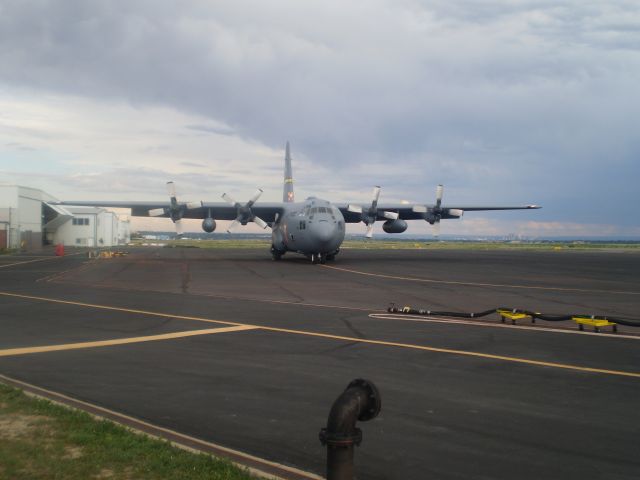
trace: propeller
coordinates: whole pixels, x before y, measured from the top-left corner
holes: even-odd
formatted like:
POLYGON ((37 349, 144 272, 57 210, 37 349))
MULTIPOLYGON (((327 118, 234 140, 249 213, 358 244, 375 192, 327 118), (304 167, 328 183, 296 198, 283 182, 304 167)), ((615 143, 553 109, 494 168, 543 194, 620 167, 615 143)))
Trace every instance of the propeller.
MULTIPOLYGON (((381 188, 380 186, 375 186, 373 192, 373 197, 371 205, 367 208, 365 208, 359 205, 349 204, 347 210, 353 213, 359 213, 361 217, 361 221, 366 225, 367 229, 365 234, 366 238, 372 238, 374 224, 378 216, 378 211, 377 206, 381 188)), ((399 216, 397 212, 384 211, 382 214, 386 219, 395 220, 399 216)))
POLYGON ((464 210, 449 208, 442 208, 443 185, 439 184, 436 189, 436 202, 434 206, 430 207, 423 205, 414 205, 412 209, 413 212, 422 214, 422 218, 433 226, 433 234, 435 238, 439 238, 440 232, 440 220, 443 218, 449 218, 453 217, 458 218, 462 217, 464 210))
POLYGON ((226 202, 237 208, 237 216, 229 226, 226 232, 230 233, 238 224, 245 225, 249 222, 253 222, 263 229, 264 229, 269 225, 259 217, 253 214, 251 208, 261 195, 263 193, 262 189, 258 189, 250 200, 244 205, 237 202, 229 195, 225 193, 221 196, 226 202))
POLYGON ((182 218, 186 210, 196 209, 202 207, 202 202, 195 202, 179 203, 177 199, 175 186, 174 182, 171 181, 166 183, 168 194, 170 198, 170 203, 169 207, 153 209, 148 211, 149 216, 156 217, 167 215, 173 222, 175 226, 177 236, 181 236, 184 231, 182 223, 182 218))

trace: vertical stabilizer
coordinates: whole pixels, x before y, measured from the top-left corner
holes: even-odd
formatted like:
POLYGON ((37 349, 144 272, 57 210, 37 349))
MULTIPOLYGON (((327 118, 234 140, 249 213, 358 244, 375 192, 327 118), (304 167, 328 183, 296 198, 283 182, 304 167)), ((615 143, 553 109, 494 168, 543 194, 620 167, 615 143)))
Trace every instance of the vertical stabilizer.
POLYGON ((283 198, 283 202, 288 203, 294 202, 294 197, 293 182, 291 161, 290 148, 289 142, 286 143, 285 164, 284 177, 283 198))

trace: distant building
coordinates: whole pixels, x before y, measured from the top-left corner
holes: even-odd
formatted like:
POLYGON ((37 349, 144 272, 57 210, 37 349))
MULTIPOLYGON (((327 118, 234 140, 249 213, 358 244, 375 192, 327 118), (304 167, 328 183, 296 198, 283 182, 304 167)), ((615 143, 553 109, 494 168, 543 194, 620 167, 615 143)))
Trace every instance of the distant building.
POLYGON ((0 185, 0 248, 20 249, 30 251, 38 251, 45 245, 62 243, 67 246, 100 247, 109 247, 130 242, 130 222, 128 216, 121 216, 101 208, 85 207, 65 207, 54 204, 58 201, 52 196, 38 189, 14 185, 0 185))
POLYGON ((57 228, 53 236, 53 243, 79 247, 109 247, 129 243, 130 239, 130 222, 128 216, 120 216, 102 208, 67 206, 66 209, 74 216, 57 228))

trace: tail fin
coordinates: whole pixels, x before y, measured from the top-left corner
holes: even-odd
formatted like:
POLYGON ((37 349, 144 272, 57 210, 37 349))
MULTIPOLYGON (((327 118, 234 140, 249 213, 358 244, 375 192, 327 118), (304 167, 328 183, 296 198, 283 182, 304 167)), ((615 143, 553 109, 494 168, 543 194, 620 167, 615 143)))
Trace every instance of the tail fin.
POLYGON ((288 203, 294 202, 294 197, 293 182, 291 161, 290 148, 289 142, 286 143, 285 164, 284 176, 283 197, 283 202, 288 203))

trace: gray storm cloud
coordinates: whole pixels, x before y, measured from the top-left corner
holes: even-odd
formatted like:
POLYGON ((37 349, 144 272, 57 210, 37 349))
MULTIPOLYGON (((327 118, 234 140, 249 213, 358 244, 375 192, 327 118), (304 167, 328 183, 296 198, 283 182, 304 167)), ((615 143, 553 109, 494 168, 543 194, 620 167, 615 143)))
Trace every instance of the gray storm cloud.
MULTIPOLYGON (((640 11, 637 2, 609 1, 500 2, 496 1, 411 1, 323 2, 83 1, 0 1, 0 83, 16 88, 84 96, 107 102, 117 100, 140 106, 166 106, 222 122, 239 135, 277 148, 290 138, 295 150, 318 166, 318 173, 298 172, 320 188, 335 187, 343 191, 382 182, 389 190, 421 192, 427 202, 436 183, 444 182, 462 203, 533 202, 545 205, 545 219, 592 222, 605 219, 620 225, 638 225, 635 205, 640 199, 635 184, 640 175, 640 133, 636 117, 640 107, 640 11)), ((208 127, 188 125, 188 129, 206 132, 208 127)))

